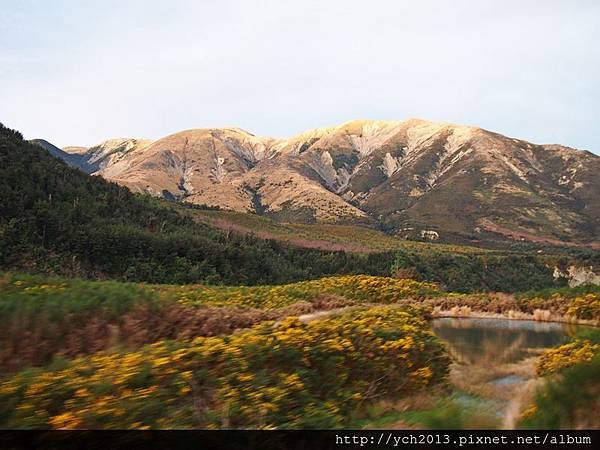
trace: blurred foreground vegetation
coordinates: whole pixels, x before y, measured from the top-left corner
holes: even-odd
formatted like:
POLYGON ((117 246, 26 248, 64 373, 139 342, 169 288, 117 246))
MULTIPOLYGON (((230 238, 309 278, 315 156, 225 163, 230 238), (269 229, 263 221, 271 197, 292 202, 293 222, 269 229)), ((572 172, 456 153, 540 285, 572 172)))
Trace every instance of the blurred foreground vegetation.
POLYGON ((4 331, 0 336, 0 373, 13 371, 31 365, 47 364, 58 355, 69 357, 96 352, 117 345, 132 348, 165 339, 186 339, 230 333, 237 329, 250 327, 260 322, 343 308, 380 305, 417 306, 432 309, 450 310, 454 308, 476 312, 533 314, 542 309, 558 317, 569 315, 576 319, 600 320, 600 289, 589 289, 587 294, 574 296, 564 289, 546 299, 533 296, 519 299, 485 294, 456 294, 443 291, 434 284, 406 279, 360 275, 329 277, 283 285, 251 286, 161 285, 46 277, 6 273, 0 276, 0 319, 4 331))
POLYGON ((600 329, 595 328, 582 331, 570 342, 554 349, 549 350, 542 355, 537 366, 538 374, 545 377, 545 383, 538 391, 533 403, 523 414, 520 425, 527 428, 548 428, 552 429, 569 428, 595 429, 600 427, 600 419, 598 415, 600 408, 600 329))
POLYGON ((279 323, 266 322, 249 330, 224 336, 196 338, 190 341, 160 341, 134 352, 112 351, 57 364, 52 368, 26 370, 0 383, 0 427, 108 428, 192 428, 196 427, 233 428, 247 427, 320 428, 344 426, 374 399, 413 394, 427 387, 444 382, 449 362, 441 344, 432 334, 420 310, 380 307, 345 314, 304 324, 294 317, 279 323))
MULTIPOLYGON (((433 307, 475 303, 495 311, 502 301, 480 294, 473 296, 443 292, 434 284, 405 279, 365 276, 339 276, 284 285, 245 287, 190 285, 153 285, 4 274, 0 279, 0 320, 3 324, 0 393, 0 427, 106 428, 281 427, 301 428, 351 426, 373 415, 373 408, 385 399, 395 400, 417 396, 432 389, 445 389, 449 360, 440 342, 432 335, 427 321, 433 307), (319 316, 330 309, 335 314, 319 316)), ((425 410, 402 416, 404 422, 458 426, 476 419, 483 427, 493 423, 474 410, 455 415, 456 401, 451 399, 425 410)), ((589 291, 578 297, 563 289, 564 297, 528 298, 566 311, 572 308, 600 319, 599 296, 589 291)), ((511 308, 520 306, 514 298, 505 301, 511 308)))

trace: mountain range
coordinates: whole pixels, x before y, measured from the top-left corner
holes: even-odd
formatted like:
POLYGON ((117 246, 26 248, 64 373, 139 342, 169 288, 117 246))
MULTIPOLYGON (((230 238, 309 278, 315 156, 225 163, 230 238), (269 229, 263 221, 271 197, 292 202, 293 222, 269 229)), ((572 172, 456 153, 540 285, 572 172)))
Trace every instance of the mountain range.
POLYGON ((597 243, 600 239, 600 158, 589 152, 558 145, 538 145, 475 127, 412 119, 403 121, 356 120, 337 126, 311 130, 287 139, 261 137, 237 128, 214 128, 185 130, 154 141, 139 139, 112 139, 90 148, 72 147, 58 148, 43 140, 33 141, 74 167, 125 186, 135 192, 143 192, 173 200, 259 214, 290 222, 329 222, 373 225, 404 238, 452 241, 478 241, 493 237, 553 243, 597 243))

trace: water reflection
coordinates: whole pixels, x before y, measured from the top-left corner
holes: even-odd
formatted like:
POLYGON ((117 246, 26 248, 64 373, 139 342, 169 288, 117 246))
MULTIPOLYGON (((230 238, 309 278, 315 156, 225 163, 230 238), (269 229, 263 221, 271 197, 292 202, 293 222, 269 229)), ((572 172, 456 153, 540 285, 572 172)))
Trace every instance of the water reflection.
POLYGON ((557 346, 568 340, 580 327, 571 325, 558 323, 501 319, 459 318, 439 318, 433 320, 432 327, 435 334, 445 342, 447 350, 456 362, 451 367, 449 381, 459 395, 473 396, 481 401, 478 414, 496 417, 499 426, 512 429, 525 404, 530 401, 536 390, 535 366, 538 356, 544 349, 557 346))
POLYGON ((536 351, 559 345, 564 342, 576 331, 577 327, 572 325, 547 322, 509 320, 505 319, 452 318, 439 318, 433 320, 432 327, 435 334, 446 342, 449 351, 457 362, 464 364, 480 364, 484 359, 494 363, 507 363, 516 362, 536 351))

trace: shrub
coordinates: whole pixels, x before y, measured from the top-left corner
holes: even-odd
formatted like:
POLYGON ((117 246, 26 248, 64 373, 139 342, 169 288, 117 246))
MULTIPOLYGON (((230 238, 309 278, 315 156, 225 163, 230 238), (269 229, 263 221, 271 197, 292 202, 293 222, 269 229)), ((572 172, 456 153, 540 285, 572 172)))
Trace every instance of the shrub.
POLYGON ((600 398, 598 394, 600 387, 600 354, 591 359, 583 361, 565 369, 561 374, 549 379, 542 389, 537 393, 535 403, 523 415, 520 423, 520 427, 539 429, 558 429, 562 428, 573 429, 577 428, 592 429, 600 427, 600 421, 597 413, 600 407, 600 398))
POLYGON ((402 280, 385 277, 380 277, 364 275, 347 275, 345 276, 330 277, 284 285, 270 286, 235 287, 191 286, 182 287, 176 286, 157 287, 160 291, 172 296, 174 292, 178 300, 184 304, 188 305, 209 304, 215 306, 243 306, 261 308, 274 308, 288 305, 299 300, 309 300, 319 295, 326 294, 335 294, 354 301, 387 304, 395 303, 409 297, 438 296, 442 293, 437 286, 431 283, 423 283, 412 280, 402 280))
POLYGON ((587 340, 582 340, 576 339, 573 342, 545 351, 539 359, 536 367, 536 371, 538 375, 542 376, 551 374, 572 366, 581 362, 591 360, 594 356, 600 352, 600 344, 595 344, 587 340))
POLYGON ((160 341, 135 352, 101 353, 67 362, 58 370, 31 370, 22 372, 0 383, 0 427, 100 428, 177 428, 200 427, 218 428, 267 427, 295 428, 343 426, 360 407, 376 398, 405 395, 444 380, 448 372, 449 361, 441 345, 429 330, 426 320, 413 310, 380 307, 374 309, 343 314, 334 318, 305 323, 291 317, 279 324, 265 323, 248 330, 227 336, 197 338, 190 342, 160 341))
POLYGON ((566 313, 581 319, 594 320, 600 320, 600 294, 596 293, 591 293, 584 296, 573 299, 566 313))

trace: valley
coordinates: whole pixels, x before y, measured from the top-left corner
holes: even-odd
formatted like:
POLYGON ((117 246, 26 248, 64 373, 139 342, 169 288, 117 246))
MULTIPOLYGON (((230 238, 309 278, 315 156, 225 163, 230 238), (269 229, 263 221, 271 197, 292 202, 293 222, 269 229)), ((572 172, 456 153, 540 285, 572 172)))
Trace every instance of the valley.
POLYGON ((600 132, 600 2, 470 1, 324 1, 282 2, 129 0, 125 1, 3 1, 0 22, 0 450, 94 449, 293 450, 401 448, 591 447, 600 437, 600 132))
MULTIPOLYGON (((0 424, 3 428, 94 429, 380 428, 596 427, 583 412, 597 407, 600 306, 600 288, 595 283, 600 254, 588 241, 564 242, 556 238, 510 239, 478 232, 475 238, 427 223, 399 232, 398 223, 366 212, 370 196, 362 201, 341 198, 338 193, 359 180, 327 169, 327 157, 316 167, 299 144, 320 140, 342 150, 341 142, 349 142, 360 155, 357 167, 367 167, 376 145, 384 145, 402 129, 414 140, 413 126, 425 126, 423 122, 405 124, 359 123, 346 130, 342 141, 331 129, 312 132, 284 143, 245 136, 242 143, 230 140, 239 130, 220 133, 193 132, 158 143, 117 139, 93 148, 51 148, 47 142, 26 142, 18 132, 0 127, 0 319, 4 332, 0 339, 0 424), (237 167, 223 155, 218 167, 196 165, 207 144, 218 154, 224 142, 238 153, 237 167), (237 189, 235 180, 223 185, 235 170, 248 181, 261 169, 292 181, 284 186, 263 181, 237 189), (137 189, 147 182, 132 158, 148 171, 165 170, 152 189, 137 189), (575 333, 556 332, 550 342, 535 340, 546 331, 577 326, 575 333), (163 162, 164 145, 185 147, 184 160, 175 151, 163 162), (282 156, 303 175, 282 169, 274 160, 282 156), (563 393, 577 385, 576 402, 565 402, 563 393), (486 363, 468 360, 474 347, 486 363), (293 194, 277 206, 281 189, 293 194), (499 324, 502 336, 486 325, 499 324), (151 163, 148 155, 163 155, 151 163), (186 177, 177 178, 183 166, 186 177), (552 413, 559 404, 562 414, 552 413)), ((403 163, 386 152, 380 170, 392 179, 403 163)))

